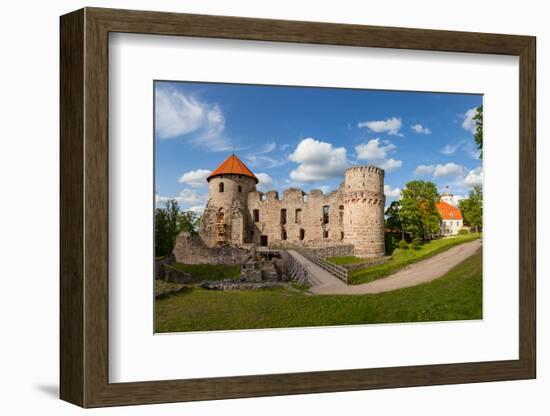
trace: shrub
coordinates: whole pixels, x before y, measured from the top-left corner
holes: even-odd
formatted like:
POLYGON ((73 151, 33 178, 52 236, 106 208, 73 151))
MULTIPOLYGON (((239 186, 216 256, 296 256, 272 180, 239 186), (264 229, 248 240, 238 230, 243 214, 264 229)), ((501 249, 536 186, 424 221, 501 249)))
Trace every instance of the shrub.
POLYGON ((404 239, 399 242, 398 247, 399 249, 403 249, 404 250, 409 248, 409 246, 407 242, 404 239))
POLYGON ((385 249, 386 255, 390 255, 392 254, 394 250, 398 245, 397 239, 392 235, 388 233, 385 233, 385 249))
POLYGON ((416 250, 420 249, 421 243, 422 245, 422 240, 419 238, 417 237, 413 239, 411 243, 411 248, 415 250, 416 250))
POLYGON ((459 230, 458 234, 460 235, 464 235, 469 234, 469 230, 465 228, 463 228, 459 230))

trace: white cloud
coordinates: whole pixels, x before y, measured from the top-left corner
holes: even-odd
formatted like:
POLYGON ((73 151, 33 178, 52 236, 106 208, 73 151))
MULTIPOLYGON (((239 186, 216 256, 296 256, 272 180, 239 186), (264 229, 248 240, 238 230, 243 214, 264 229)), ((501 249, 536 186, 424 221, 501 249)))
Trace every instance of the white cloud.
MULTIPOLYGON (((279 158, 266 155, 272 152, 277 148, 276 142, 270 142, 265 144, 258 149, 246 155, 245 157, 249 165, 253 167, 272 168, 282 166, 288 162, 288 158, 279 158)), ((284 150, 290 145, 283 145, 281 149, 284 150)))
POLYGON ((462 126, 464 129, 474 134, 476 129, 476 123, 474 119, 473 118, 476 114, 476 112, 477 108, 475 107, 466 111, 462 116, 463 119, 462 126))
POLYGON ((434 177, 455 176, 461 175, 463 172, 464 168, 460 165, 451 162, 443 165, 441 164, 436 165, 434 172, 434 177))
POLYGON ((191 139, 193 144, 209 148, 214 151, 221 150, 228 150, 229 146, 228 141, 223 135, 225 127, 225 118, 223 112, 217 104, 212 104, 198 100, 197 98, 172 88, 157 87, 155 93, 155 131, 158 139, 170 139, 193 134, 191 139))
POLYGON ((411 126, 411 128, 415 133, 422 134, 427 134, 425 135, 431 134, 431 130, 429 128, 425 127, 420 124, 415 124, 411 126))
POLYGON ((207 185, 207 177, 211 174, 212 170, 199 169, 191 171, 185 173, 179 178, 178 182, 194 187, 199 187, 207 185))
POLYGON ((357 125, 358 128, 367 128, 371 131, 378 133, 386 133, 390 135, 395 135, 402 136, 400 130, 402 126, 402 122, 401 118, 394 117, 384 120, 378 120, 359 122, 357 125))
POLYGON ((448 144, 443 147, 440 152, 445 155, 449 156, 455 154, 459 149, 465 153, 472 159, 479 159, 479 151, 472 140, 462 140, 455 144, 448 144))
POLYGON ((196 206, 200 205, 205 204, 209 196, 205 194, 201 194, 194 190, 189 188, 186 188, 181 191, 179 195, 175 196, 161 196, 157 194, 155 196, 155 201, 157 205, 163 204, 169 200, 174 199, 180 204, 184 206, 188 205, 196 206))
POLYGON ((367 160, 373 164, 389 172, 390 172, 402 166, 402 160, 386 159, 387 155, 395 150, 397 147, 388 141, 383 141, 382 144, 379 138, 370 140, 368 143, 358 144, 355 148, 357 160, 367 160))
POLYGON ((387 172, 391 172, 401 167, 402 165, 402 161, 400 160, 396 160, 392 158, 377 162, 373 162, 373 164, 379 167, 387 172))
POLYGON ((369 161, 382 159, 386 158, 388 153, 395 150, 396 146, 388 142, 384 145, 381 145, 379 137, 371 140, 367 143, 360 144, 355 147, 357 159, 362 160, 369 160, 369 161))
POLYGON ((193 206, 188 209, 188 211, 191 211, 196 213, 197 214, 202 215, 203 211, 204 213, 205 205, 199 205, 197 206, 193 206))
POLYGON ((481 167, 469 171, 464 180, 464 185, 470 188, 472 188, 475 186, 482 186, 483 182, 483 172, 481 167))
POLYGON ((276 147, 276 143, 274 142, 271 142, 264 144, 261 148, 254 152, 252 153, 257 155, 260 154, 264 154, 272 152, 276 147))
POLYGON ((464 168, 460 165, 451 162, 446 164, 426 165, 420 165, 415 168, 414 174, 419 175, 433 174, 434 177, 455 176, 459 176, 464 172, 464 168))
POLYGON ((273 185, 273 180, 269 174, 265 173, 257 173, 255 174, 259 181, 258 184, 258 188, 265 190, 269 190, 273 185))
POLYGON ((433 173, 435 169, 435 165, 421 165, 417 166, 414 172, 415 175, 424 175, 433 173))
POLYGON ((391 186, 386 184, 385 186, 384 184, 384 194, 388 197, 390 197, 396 199, 401 199, 401 189, 397 187, 392 189, 391 186))
POLYGON ((289 155, 289 159, 300 164, 297 168, 291 171, 290 176, 292 180, 300 182, 311 182, 330 179, 335 177, 342 176, 348 165, 346 154, 346 149, 342 147, 337 148, 326 142, 319 141, 313 138, 306 138, 300 142, 292 154, 289 155))
POLYGON ((281 166, 287 163, 289 160, 281 158, 280 159, 274 158, 268 156, 258 155, 247 155, 246 159, 248 163, 251 167, 260 167, 268 169, 281 166))
POLYGON ((458 149, 462 143, 463 142, 459 142, 459 143, 453 145, 449 144, 445 145, 441 151, 442 154, 449 155, 453 155, 458 149))

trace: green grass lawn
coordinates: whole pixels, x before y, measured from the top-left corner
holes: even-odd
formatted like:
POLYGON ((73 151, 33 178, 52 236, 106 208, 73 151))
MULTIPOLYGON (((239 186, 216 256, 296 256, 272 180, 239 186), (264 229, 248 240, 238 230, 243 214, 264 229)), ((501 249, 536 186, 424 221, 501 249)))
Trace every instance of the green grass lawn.
POLYGON ((179 263, 175 263, 170 266, 181 271, 187 272, 196 277, 205 280, 213 281, 220 280, 238 280, 240 277, 240 266, 229 266, 223 265, 203 264, 191 265, 179 263))
POLYGON ((211 291, 195 288, 167 296, 156 301, 156 332, 170 332, 293 327, 381 323, 436 321, 482 319, 482 264, 481 251, 465 260, 440 279, 417 286, 379 294, 355 295, 309 295, 295 291, 280 289, 257 291, 211 291))
POLYGON ((428 258, 463 243, 475 240, 481 236, 476 233, 443 238, 425 243, 417 250, 411 248, 407 249, 395 249, 390 260, 382 264, 349 272, 348 279, 348 284, 360 284, 370 282, 387 276, 399 270, 408 265, 428 258))

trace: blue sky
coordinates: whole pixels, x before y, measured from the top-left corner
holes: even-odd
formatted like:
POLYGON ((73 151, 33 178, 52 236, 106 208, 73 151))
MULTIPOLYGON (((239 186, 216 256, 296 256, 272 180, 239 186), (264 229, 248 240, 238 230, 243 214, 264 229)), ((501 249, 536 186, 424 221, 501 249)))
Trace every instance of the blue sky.
POLYGON ((305 190, 321 189, 325 192, 336 189, 343 179, 343 172, 351 165, 368 164, 382 167, 386 172, 385 181, 387 204, 396 199, 407 182, 414 179, 432 180, 442 192, 446 185, 459 198, 467 195, 472 186, 481 184, 482 164, 478 158, 473 139, 475 108, 482 104, 482 95, 323 88, 314 88, 155 81, 155 188, 157 205, 162 205, 167 198, 175 198, 184 209, 202 210, 207 198, 206 176, 233 152, 260 178, 259 190, 275 189, 281 191, 289 187, 299 187, 305 190))

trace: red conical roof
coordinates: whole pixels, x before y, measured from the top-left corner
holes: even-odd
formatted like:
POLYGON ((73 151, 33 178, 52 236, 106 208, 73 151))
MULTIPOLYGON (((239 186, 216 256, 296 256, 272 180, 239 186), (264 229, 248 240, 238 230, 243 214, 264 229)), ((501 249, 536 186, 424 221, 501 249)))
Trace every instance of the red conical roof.
POLYGON ((254 179, 258 184, 258 179, 246 165, 234 154, 232 154, 222 163, 208 176, 207 181, 216 176, 223 175, 231 174, 247 176, 254 179))

